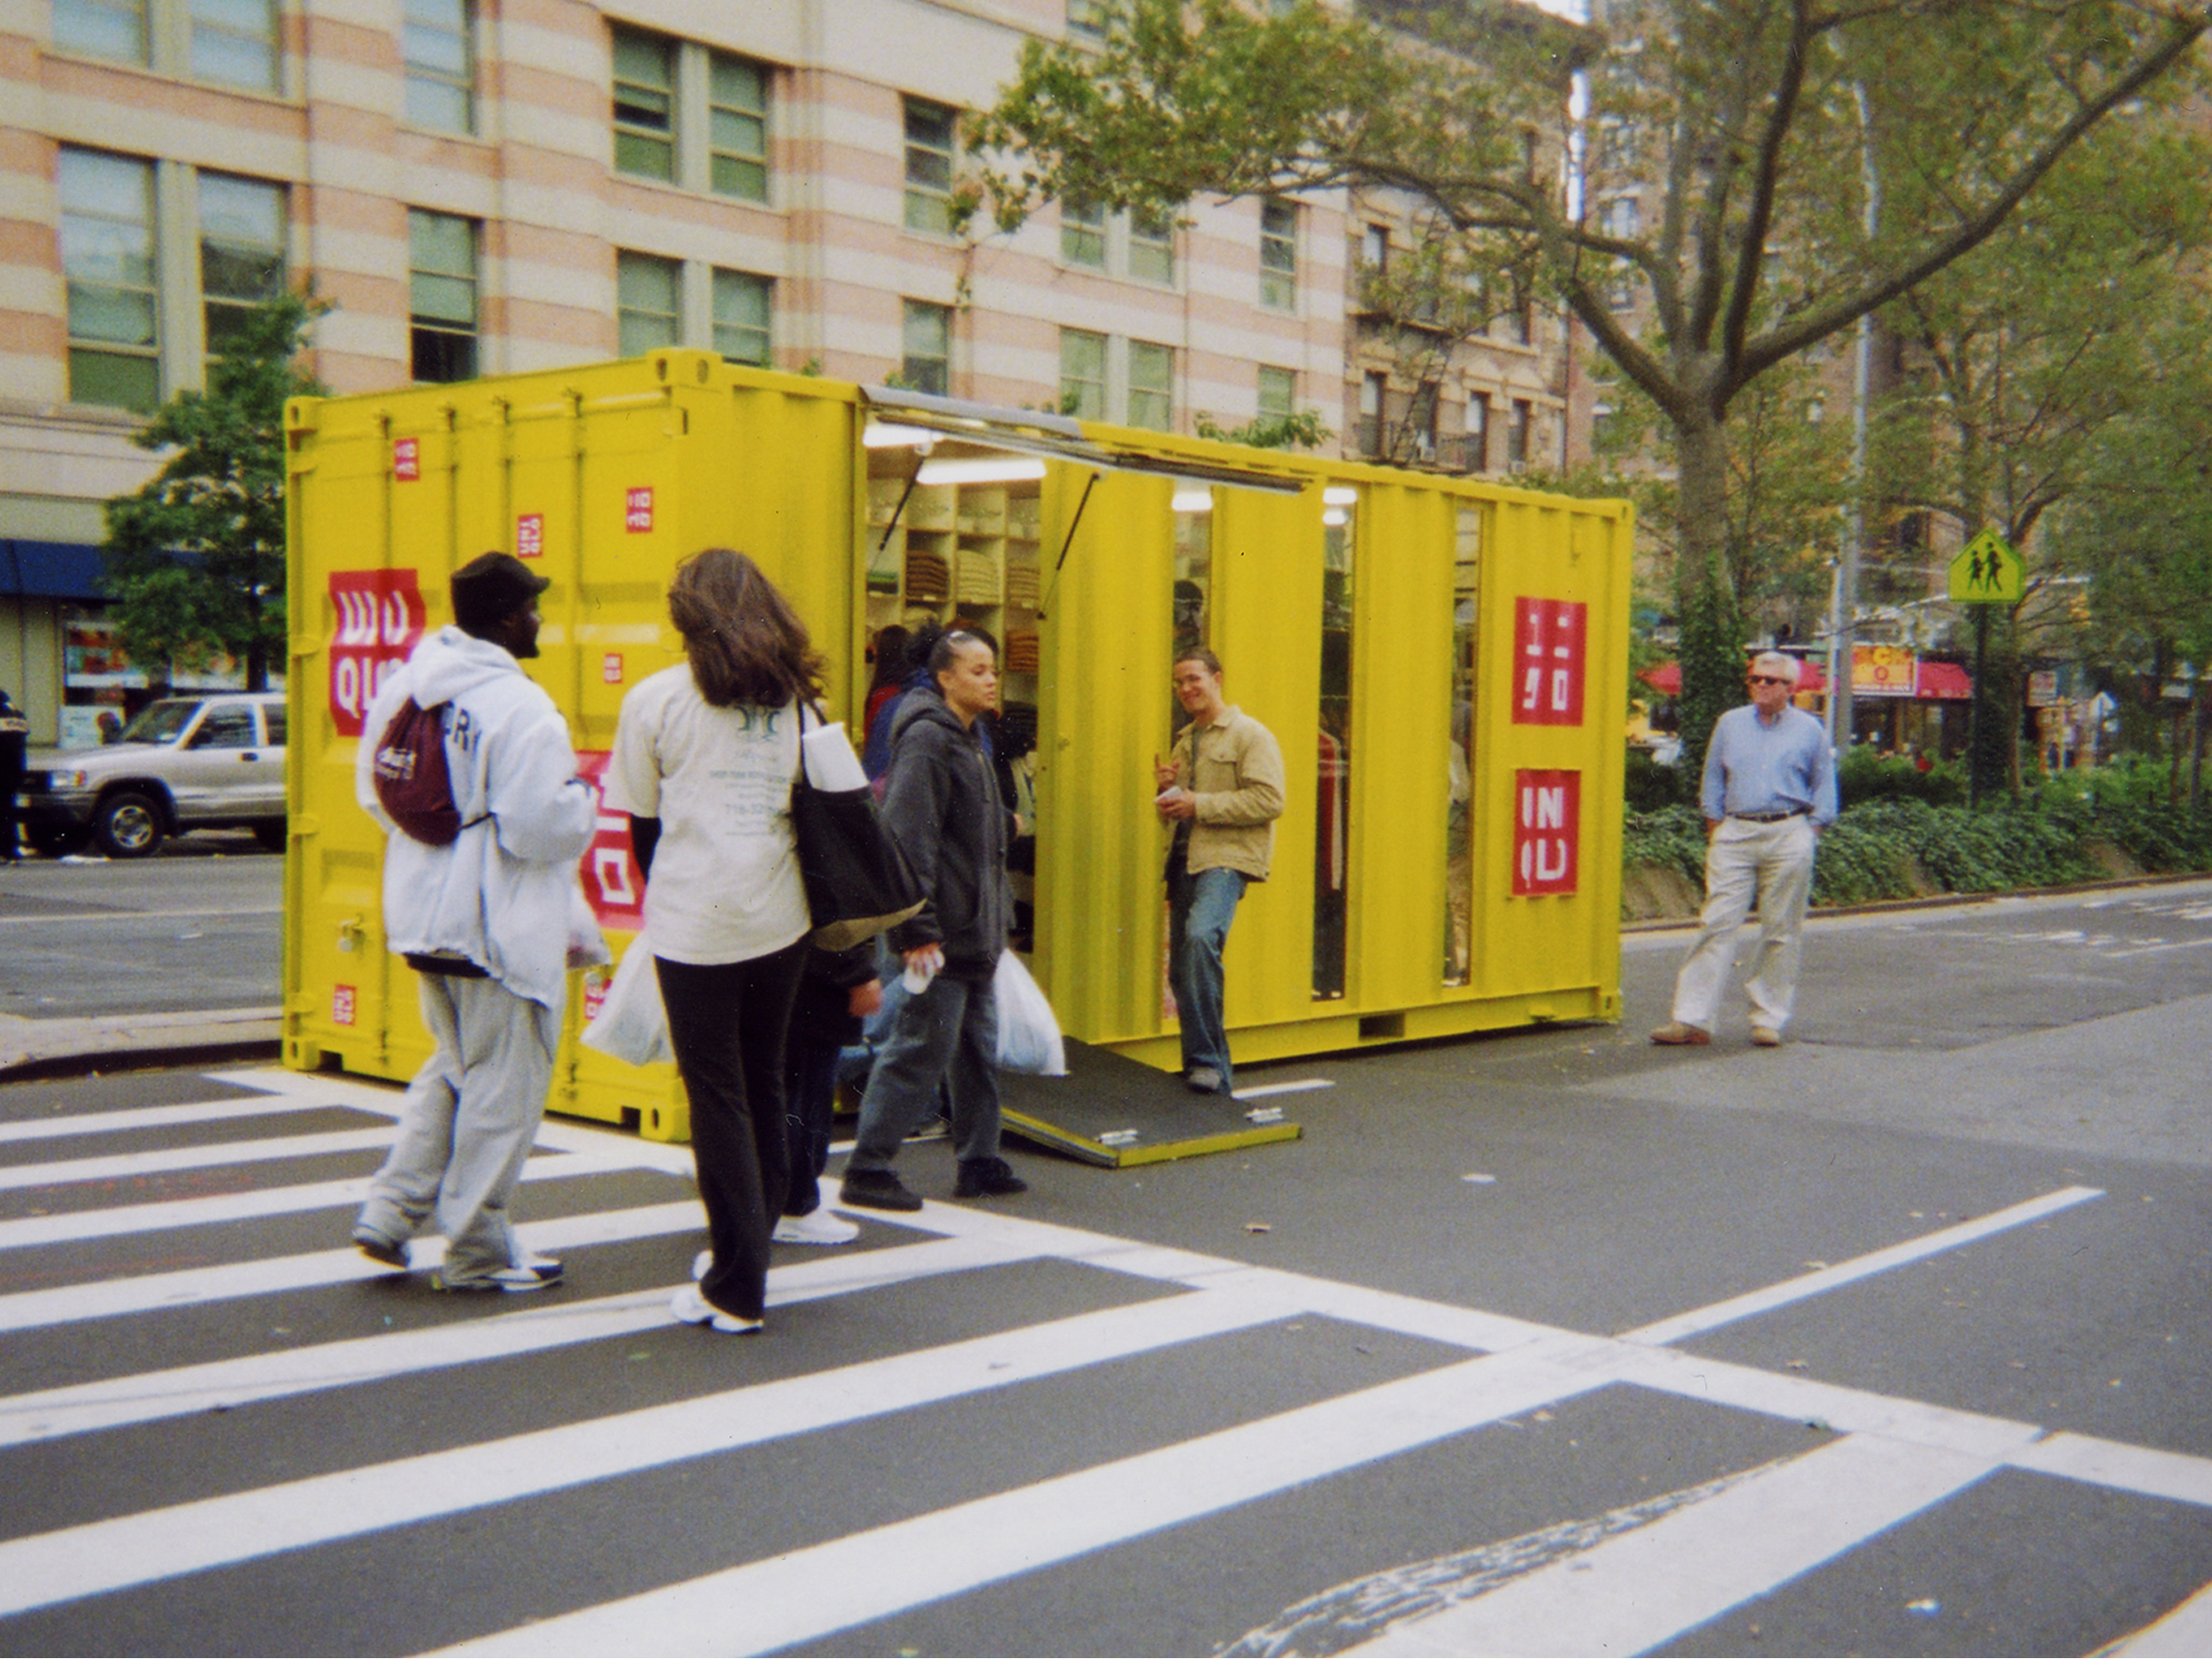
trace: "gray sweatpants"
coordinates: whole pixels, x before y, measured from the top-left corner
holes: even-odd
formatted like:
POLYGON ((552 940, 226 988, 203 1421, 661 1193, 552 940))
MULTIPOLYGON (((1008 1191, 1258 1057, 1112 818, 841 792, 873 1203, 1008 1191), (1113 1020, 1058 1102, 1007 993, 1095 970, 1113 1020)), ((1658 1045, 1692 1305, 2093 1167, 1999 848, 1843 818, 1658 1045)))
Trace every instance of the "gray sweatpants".
POLYGON ((513 1237, 507 1208, 547 1102, 562 1012, 516 995, 492 979, 419 974, 421 1018, 437 1046, 411 1082, 403 1105, 397 1140, 373 1184, 357 1225, 402 1242, 433 1222, 449 1243, 444 1275, 448 1282, 480 1277, 518 1262, 523 1255, 513 1237))

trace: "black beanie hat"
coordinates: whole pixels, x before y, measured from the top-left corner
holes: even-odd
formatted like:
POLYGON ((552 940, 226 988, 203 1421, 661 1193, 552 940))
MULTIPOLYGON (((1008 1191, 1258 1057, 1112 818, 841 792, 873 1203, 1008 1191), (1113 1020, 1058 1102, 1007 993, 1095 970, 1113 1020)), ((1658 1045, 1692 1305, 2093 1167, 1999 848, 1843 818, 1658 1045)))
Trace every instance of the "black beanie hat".
POLYGON ((551 586, 549 579, 535 573, 514 556, 503 552, 486 552, 453 572, 450 588, 455 621, 465 632, 479 636, 551 586))

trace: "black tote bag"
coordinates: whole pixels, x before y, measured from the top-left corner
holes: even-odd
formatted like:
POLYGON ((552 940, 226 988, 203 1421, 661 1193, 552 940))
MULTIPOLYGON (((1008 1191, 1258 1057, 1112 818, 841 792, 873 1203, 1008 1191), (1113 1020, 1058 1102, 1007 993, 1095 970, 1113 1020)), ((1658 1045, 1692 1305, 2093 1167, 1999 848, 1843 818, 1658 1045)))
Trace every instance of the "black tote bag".
MULTIPOLYGON (((829 790, 817 787, 808 776, 803 717, 800 773, 792 788, 790 810, 800 866, 814 930, 809 941, 825 949, 841 950, 875 936, 918 914, 926 900, 919 883, 894 839, 881 826, 872 789, 829 790)), ((818 709, 813 710, 818 727, 827 726, 818 709)))

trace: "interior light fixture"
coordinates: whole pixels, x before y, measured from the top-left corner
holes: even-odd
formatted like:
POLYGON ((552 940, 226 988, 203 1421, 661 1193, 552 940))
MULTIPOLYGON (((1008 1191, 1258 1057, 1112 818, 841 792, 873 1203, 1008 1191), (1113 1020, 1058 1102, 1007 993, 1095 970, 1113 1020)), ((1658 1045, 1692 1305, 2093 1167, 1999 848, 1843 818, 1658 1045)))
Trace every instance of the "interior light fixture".
POLYGON ((1044 479, 1047 468, 1041 457, 1010 456, 933 460, 925 463, 917 477, 922 486, 1026 481, 1044 479))
POLYGON ((1179 513, 1197 514, 1213 511, 1213 495, 1210 488, 1187 488, 1175 490, 1171 499, 1172 511, 1179 513))
POLYGON ((1323 512, 1322 520, 1325 526, 1337 527, 1347 525, 1349 521, 1349 514, 1343 508, 1328 508, 1323 512))
POLYGON ((926 428, 895 423, 870 421, 864 429, 863 445, 867 449, 918 448, 927 451, 941 434, 926 428))
POLYGON ((1330 486, 1325 488, 1323 494, 1324 503, 1330 506, 1348 506, 1356 504, 1358 499, 1357 488, 1348 486, 1330 486))

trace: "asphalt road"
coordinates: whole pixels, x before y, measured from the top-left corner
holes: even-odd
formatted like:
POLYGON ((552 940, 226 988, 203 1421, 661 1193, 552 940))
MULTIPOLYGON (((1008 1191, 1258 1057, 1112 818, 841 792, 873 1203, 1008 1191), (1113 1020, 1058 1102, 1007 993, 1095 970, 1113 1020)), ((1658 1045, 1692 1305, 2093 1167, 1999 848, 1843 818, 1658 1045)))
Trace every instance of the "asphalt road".
POLYGON ((261 849, 250 832, 204 832, 171 840, 150 859, 111 861, 94 854, 56 861, 35 857, 0 868, 0 1016, 44 1020, 155 1012, 274 1006, 280 999, 283 859, 261 849))
MULTIPOLYGON (((528 1236, 569 1262, 569 1284, 543 1296, 454 1300, 374 1271, 342 1244, 353 1192, 377 1159, 396 1092, 332 1075, 165 1071, 0 1088, 0 1321, 11 1355, 0 1413, 0 1652, 409 1652, 1209 1653, 1216 1652, 2092 1653, 2172 1614, 2183 1623, 2131 1651, 2208 1651, 2212 1585, 2212 1141, 2201 1083, 2212 1029, 2212 882, 1821 920, 1809 942, 1800 1027, 1781 1050, 1750 1050, 1739 1011, 1708 1050, 1651 1048, 1682 938, 1633 934, 1624 953, 1628 1020, 1240 1071, 1306 1127, 1300 1141, 1116 1173, 1014 1149, 1030 1194, 864 1221, 856 1245, 780 1254, 766 1334, 732 1340, 670 1323, 664 1303, 701 1238, 682 1150, 554 1122, 518 1201, 528 1236)), ((920 1191, 949 1193, 952 1159, 941 1142, 902 1156, 920 1191)))

